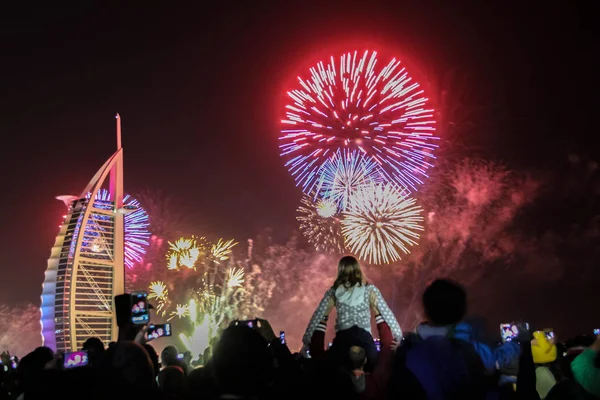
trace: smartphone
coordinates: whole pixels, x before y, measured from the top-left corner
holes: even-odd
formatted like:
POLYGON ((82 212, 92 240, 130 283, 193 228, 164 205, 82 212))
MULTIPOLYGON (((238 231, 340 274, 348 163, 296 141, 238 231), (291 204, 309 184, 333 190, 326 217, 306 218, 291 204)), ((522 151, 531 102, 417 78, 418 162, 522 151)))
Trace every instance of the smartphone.
POLYGON ((243 326, 246 326, 250 328, 254 328, 258 325, 256 325, 256 320, 246 320, 242 321, 238 321, 239 324, 243 326))
POLYGON ((147 298, 148 294, 145 292, 132 292, 131 295, 131 322, 134 324, 147 324, 149 321, 149 315, 148 302, 147 298))
POLYGON ((285 337, 285 333, 284 331, 280 331, 279 337, 280 339, 281 344, 285 345, 286 343, 285 337))
POLYGON ((179 353, 177 356, 178 359, 182 359, 184 358, 184 354, 183 353, 179 353))
POLYGON ((545 330, 544 331, 547 340, 549 340, 549 341, 554 339, 555 335, 552 329, 547 329, 545 330))
POLYGON ((328 344, 328 348, 331 348, 333 344, 334 343, 330 342, 328 344))
POLYGON ((171 324, 169 323, 164 323, 166 324, 149 325, 148 328, 147 332, 148 340, 152 340, 165 336, 171 336, 171 324))
POLYGON ((381 351, 381 343, 380 339, 374 339, 375 345, 378 352, 381 351))
POLYGON ((511 341, 517 337, 519 333, 518 327, 514 324, 509 323, 505 323, 500 325, 500 330, 502 341, 502 342, 506 342, 511 341))
POLYGON ((596 336, 599 336, 600 334, 600 328, 597 328, 593 330, 593 334, 596 336))
POLYGON ((75 352, 68 352, 64 354, 64 368, 67 369, 85 366, 88 365, 88 356, 87 351, 77 351, 75 352))

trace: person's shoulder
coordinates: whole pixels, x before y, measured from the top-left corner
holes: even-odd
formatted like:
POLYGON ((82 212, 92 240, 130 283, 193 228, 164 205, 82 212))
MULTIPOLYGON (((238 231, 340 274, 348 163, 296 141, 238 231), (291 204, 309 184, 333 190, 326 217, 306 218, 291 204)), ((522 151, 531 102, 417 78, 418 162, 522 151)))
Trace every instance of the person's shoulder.
POLYGON ((364 286, 367 291, 369 292, 380 293, 380 291, 374 284, 370 283, 366 283, 364 286))

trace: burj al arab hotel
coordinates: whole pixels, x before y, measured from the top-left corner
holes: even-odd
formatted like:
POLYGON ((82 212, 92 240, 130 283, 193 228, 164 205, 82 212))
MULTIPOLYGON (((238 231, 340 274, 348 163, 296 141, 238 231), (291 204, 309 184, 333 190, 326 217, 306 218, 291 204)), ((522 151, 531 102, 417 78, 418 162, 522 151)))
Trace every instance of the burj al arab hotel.
POLYGON ((56 198, 66 203, 67 211, 49 258, 41 297, 41 320, 43 345, 58 351, 75 351, 81 349, 83 342, 90 337, 98 337, 105 343, 116 340, 118 335, 113 297, 124 292, 124 214, 132 211, 123 206, 123 150, 121 146, 121 118, 116 114, 117 146, 116 152, 105 162, 79 196, 60 196, 56 198), (108 200, 96 197, 99 191, 108 188, 110 195, 108 200))

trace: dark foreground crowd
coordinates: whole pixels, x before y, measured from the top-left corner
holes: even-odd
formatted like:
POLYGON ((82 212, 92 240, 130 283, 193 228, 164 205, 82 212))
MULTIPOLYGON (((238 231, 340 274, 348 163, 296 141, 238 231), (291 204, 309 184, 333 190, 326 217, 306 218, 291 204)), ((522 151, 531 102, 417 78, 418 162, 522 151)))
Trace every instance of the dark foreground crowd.
POLYGON ((339 331, 331 346, 325 342, 326 317, 321 321, 311 338, 310 350, 294 355, 274 332, 267 321, 259 319, 253 329, 241 324, 233 324, 223 331, 218 341, 204 353, 203 366, 192 366, 189 359, 179 359, 176 348, 166 347, 160 357, 140 334, 135 340, 112 343, 106 348, 97 338, 90 338, 84 346, 89 358, 89 365, 64 370, 61 356, 42 346, 21 359, 16 367, 8 352, 2 354, 0 399, 138 399, 142 400, 165 399, 444 399, 600 399, 600 338, 583 336, 570 341, 562 348, 541 333, 522 325, 515 340, 496 346, 487 345, 478 336, 476 324, 465 321, 466 297, 464 290, 450 281, 438 280, 431 284, 423 295, 423 305, 428 321, 420 325, 414 333, 405 334, 400 343, 395 342, 389 326, 381 316, 376 316, 381 349, 375 356, 362 347, 361 329, 339 331))

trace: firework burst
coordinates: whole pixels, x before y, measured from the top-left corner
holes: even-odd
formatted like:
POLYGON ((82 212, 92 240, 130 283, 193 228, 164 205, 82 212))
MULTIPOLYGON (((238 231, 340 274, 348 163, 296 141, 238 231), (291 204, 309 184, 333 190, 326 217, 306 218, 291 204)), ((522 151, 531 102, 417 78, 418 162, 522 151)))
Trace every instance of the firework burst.
POLYGON ((326 160, 320 172, 320 176, 316 192, 320 194, 324 200, 322 204, 328 201, 335 204, 337 208, 342 211, 347 209, 350 197, 362 186, 384 182, 384 178, 383 171, 373 159, 356 150, 351 152, 345 149, 342 151, 338 151, 330 158, 326 160))
POLYGON ((195 269, 196 265, 200 256, 201 248, 198 244, 196 239, 193 235, 191 238, 180 238, 174 243, 169 242, 169 250, 166 257, 168 262, 167 268, 173 270, 181 267, 185 267, 189 269, 195 269))
POLYGON ((227 273, 226 279, 226 283, 227 287, 231 288, 240 287, 244 282, 244 270, 242 269, 230 268, 227 273))
POLYGON ((337 206, 333 200, 328 199, 319 200, 316 204, 316 211, 319 216, 323 218, 330 218, 337 214, 337 206))
POLYGON ((317 251, 340 253, 344 251, 343 236, 342 238, 340 221, 337 215, 333 215, 329 217, 322 216, 322 211, 324 208, 320 202, 314 202, 309 196, 304 196, 301 201, 301 205, 297 210, 300 215, 296 217, 300 224, 300 230, 310 243, 314 246, 317 251))
POLYGON ((280 139, 281 155, 287 158, 286 166, 307 195, 314 192, 320 172, 326 161, 342 148, 358 150, 377 163, 385 175, 404 188, 414 191, 424 178, 433 158, 433 152, 436 147, 434 110, 429 106, 428 100, 419 84, 412 79, 398 60, 393 59, 386 65, 378 66, 377 53, 366 51, 361 55, 356 51, 342 55, 337 64, 333 57, 326 63, 320 62, 310 70, 310 79, 298 78, 299 88, 287 92, 291 102, 286 105, 284 125, 280 139))
POLYGON ((167 287, 165 283, 161 281, 155 281, 150 283, 149 288, 149 292, 148 299, 157 299, 158 303, 156 310, 157 314, 164 316, 166 310, 166 306, 169 302, 168 295, 168 291, 167 287))
POLYGON ((175 308, 175 310, 171 311, 170 316, 168 320, 170 321, 172 319, 176 317, 181 318, 183 318, 190 315, 189 303, 185 305, 177 304, 175 308))
POLYGON ((213 244, 211 248, 211 254, 215 262, 219 264, 219 261, 223 261, 228 260, 234 246, 239 244, 232 239, 225 242, 221 237, 217 243, 213 244))
POLYGON ((374 264, 384 264, 400 260, 399 250, 406 254, 410 252, 408 246, 416 245, 419 237, 419 231, 423 230, 421 223, 423 219, 420 214, 422 210, 419 206, 415 205, 415 200, 401 193, 392 185, 382 185, 367 187, 358 190, 351 199, 349 210, 345 213, 342 223, 342 232, 349 248, 362 259, 374 264))
MULTIPOLYGON (((131 269, 138 263, 142 261, 143 256, 146 252, 151 234, 148 229, 150 224, 148 215, 146 211, 140 204, 138 200, 129 195, 125 195, 123 199, 123 205, 128 209, 134 211, 125 214, 124 221, 124 262, 127 267, 131 269)), ((106 209, 114 206, 111 200, 109 191, 105 189, 100 189, 97 193, 94 204, 95 207, 106 209)), ((106 246, 106 241, 101 237, 97 237, 91 245, 92 252, 102 252, 106 246)), ((102 224, 98 224, 97 229, 104 231, 102 224)), ((87 196, 89 198, 91 194, 89 192, 87 196)))

